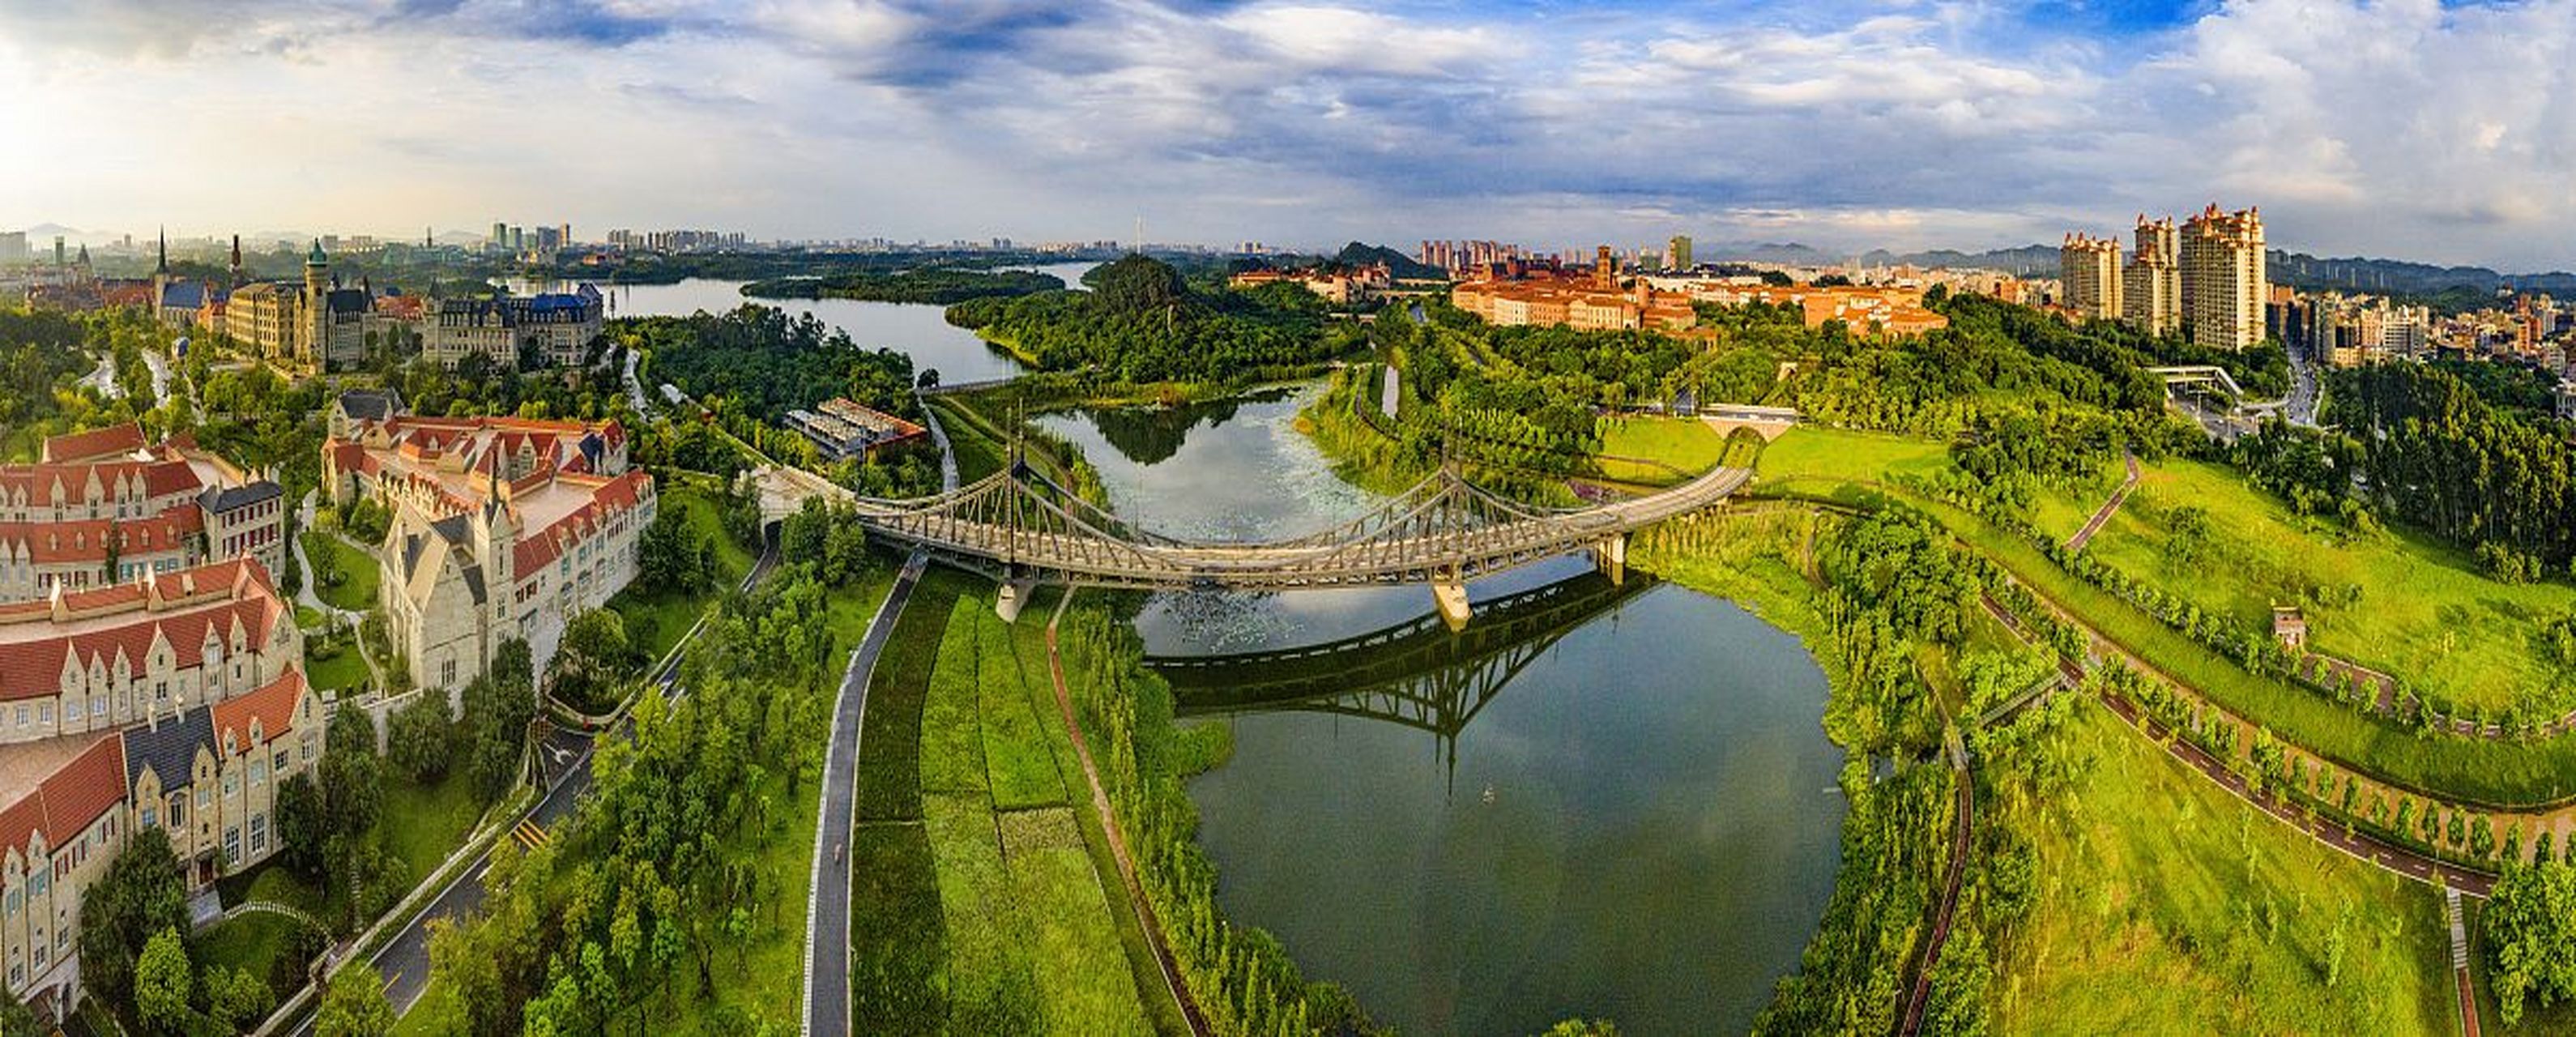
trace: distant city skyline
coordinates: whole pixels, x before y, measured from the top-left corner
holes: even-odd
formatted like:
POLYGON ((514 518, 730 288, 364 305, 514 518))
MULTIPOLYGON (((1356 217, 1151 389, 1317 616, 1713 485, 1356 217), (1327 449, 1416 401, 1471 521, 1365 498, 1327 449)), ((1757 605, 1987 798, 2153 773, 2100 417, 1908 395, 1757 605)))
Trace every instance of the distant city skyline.
POLYGON ((1751 3, 1689 12, 1636 2, 1335 4, 1144 0, 1077 5, 891 0, 256 0, 214 11, 168 0, 0 1, 0 70, 18 94, 0 113, 0 230, 50 223, 140 236, 163 224, 189 238, 294 228, 416 240, 424 227, 475 234, 492 222, 570 224, 585 239, 612 229, 711 228, 767 239, 1128 240, 1140 214, 1149 240, 1325 249, 1354 238, 1404 248, 1427 237, 1650 245, 1686 233, 1703 247, 1789 241, 1833 252, 1989 249, 2056 242, 2068 227, 2117 234, 2134 214, 2261 206, 2276 248, 2532 271, 2576 268, 2576 113, 2534 100, 2576 89, 2561 54, 2576 50, 2576 0, 2446 6, 2433 0, 2275 0, 1751 3))

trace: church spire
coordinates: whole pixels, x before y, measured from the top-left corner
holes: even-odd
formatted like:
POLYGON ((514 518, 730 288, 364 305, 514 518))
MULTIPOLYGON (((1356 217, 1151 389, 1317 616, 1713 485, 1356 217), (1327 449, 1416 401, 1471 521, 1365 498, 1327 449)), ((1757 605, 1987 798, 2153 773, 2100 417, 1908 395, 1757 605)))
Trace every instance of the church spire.
POLYGON ((159 230, 157 274, 165 275, 169 273, 166 226, 159 230))

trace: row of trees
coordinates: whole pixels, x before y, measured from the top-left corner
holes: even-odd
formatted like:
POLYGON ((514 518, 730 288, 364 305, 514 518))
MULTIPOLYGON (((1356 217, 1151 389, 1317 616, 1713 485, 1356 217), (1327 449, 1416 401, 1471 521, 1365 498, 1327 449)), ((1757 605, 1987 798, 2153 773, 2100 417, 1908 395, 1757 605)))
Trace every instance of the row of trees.
MULTIPOLYGON (((484 910, 466 922, 434 927, 430 955, 439 982, 420 1006, 433 1032, 482 1034, 565 1033, 647 1028, 656 999, 708 997, 715 988, 718 961, 739 962, 749 944, 803 924, 803 909, 765 879, 759 863, 796 830, 788 805, 819 765, 825 691, 838 674, 824 588, 813 580, 792 578, 747 595, 727 594, 682 672, 690 694, 674 703, 649 694, 637 702, 631 733, 603 737, 593 764, 594 788, 548 844, 522 855, 506 842, 486 876, 484 910)), ((741 1031, 794 1024, 791 1020, 733 1017, 718 1020, 741 1031)))

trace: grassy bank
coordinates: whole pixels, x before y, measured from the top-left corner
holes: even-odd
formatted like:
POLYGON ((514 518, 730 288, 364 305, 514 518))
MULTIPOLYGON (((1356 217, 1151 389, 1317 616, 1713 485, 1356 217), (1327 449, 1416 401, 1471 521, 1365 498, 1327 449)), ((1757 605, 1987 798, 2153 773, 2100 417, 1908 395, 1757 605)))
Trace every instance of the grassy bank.
MULTIPOLYGON (((2352 536, 2337 524, 2301 517, 2230 469, 2202 462, 2170 461, 2149 465, 2136 492, 2087 547, 2096 558, 2136 579, 2145 580, 2247 630, 2267 630, 2273 604, 2301 604, 2314 648, 2396 674, 2433 696, 2495 713, 2561 681, 2561 673, 2541 654, 2540 625, 2576 609, 2576 588, 2563 581, 2515 586, 2488 579, 2466 554, 2406 531, 2352 536), (2175 518, 2194 508, 2213 534, 2176 543, 2175 518)), ((2042 527, 2062 537, 2074 531, 2051 528, 2078 509, 2062 504, 2041 511, 2042 527)))
POLYGON ((2552 805, 2576 795, 2576 737, 2526 744, 2423 734, 2278 679, 2256 676, 2135 607, 2059 568, 2025 540, 1963 509, 1915 495, 1884 482, 1892 474, 1926 475, 1948 466, 1946 446, 1925 441, 1804 427, 1789 432, 1762 454, 1755 495, 1863 506, 1882 500, 1899 500, 1934 517, 1956 536, 2123 648, 2231 711, 2260 723, 2290 742, 2399 788, 2490 809, 2552 805))
POLYGON ((1124 929, 1114 876, 1105 876, 1085 822, 1089 799, 1073 795, 1081 779, 1056 713, 1040 630, 1046 613, 1035 607, 1020 624, 1004 624, 994 613, 989 590, 958 574, 934 573, 911 604, 879 672, 860 764, 862 824, 856 854, 870 863, 854 893, 854 986, 868 1032, 1151 1033, 1164 1012, 1144 1002, 1133 960, 1143 949, 1124 929))
POLYGON ((326 603, 343 610, 361 612, 373 609, 377 605, 380 568, 374 555, 337 536, 317 530, 307 530, 302 535, 302 544, 307 555, 317 567, 336 566, 344 578, 336 585, 315 584, 315 594, 326 603))
POLYGON ((2187 769, 2095 702, 2083 702, 2059 737, 2086 775, 2072 796, 2039 806, 2034 899, 2039 906, 2005 957, 1995 1031, 2010 1033, 2456 1033, 2439 899, 2432 890, 2340 853, 2270 818, 2187 769))

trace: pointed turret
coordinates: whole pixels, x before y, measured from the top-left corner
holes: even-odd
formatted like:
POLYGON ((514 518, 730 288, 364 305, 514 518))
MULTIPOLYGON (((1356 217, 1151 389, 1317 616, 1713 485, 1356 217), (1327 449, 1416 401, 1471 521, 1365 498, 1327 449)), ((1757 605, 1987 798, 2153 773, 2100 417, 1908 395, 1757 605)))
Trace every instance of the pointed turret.
POLYGON ((159 230, 157 252, 159 256, 155 273, 166 276, 169 272, 166 226, 159 230))

